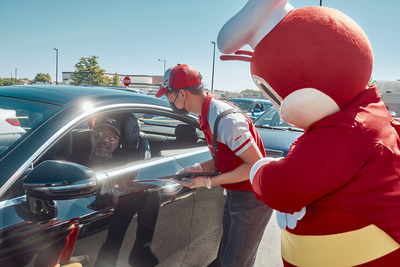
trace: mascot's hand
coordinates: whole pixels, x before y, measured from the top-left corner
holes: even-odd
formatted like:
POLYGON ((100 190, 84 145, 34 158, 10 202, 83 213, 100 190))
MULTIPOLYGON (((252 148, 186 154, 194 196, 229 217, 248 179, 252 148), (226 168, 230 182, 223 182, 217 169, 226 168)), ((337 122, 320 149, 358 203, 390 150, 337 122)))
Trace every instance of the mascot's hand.
MULTIPOLYGON (((291 229, 295 228, 297 224, 297 221, 301 220, 304 216, 306 212, 306 208, 304 206, 301 211, 293 213, 293 214, 284 213, 277 211, 276 210, 276 215, 279 227, 284 230, 287 227, 291 229)), ((253 180, 255 175, 260 167, 271 162, 276 161, 283 159, 284 158, 273 158, 267 157, 261 159, 254 164, 250 172, 250 181, 253 185, 253 180)))
POLYGON ((293 214, 284 213, 277 211, 276 212, 276 216, 278 224, 279 227, 284 230, 287 227, 291 229, 294 229, 296 226, 298 221, 302 219, 306 213, 306 207, 303 207, 301 211, 293 213, 293 214))

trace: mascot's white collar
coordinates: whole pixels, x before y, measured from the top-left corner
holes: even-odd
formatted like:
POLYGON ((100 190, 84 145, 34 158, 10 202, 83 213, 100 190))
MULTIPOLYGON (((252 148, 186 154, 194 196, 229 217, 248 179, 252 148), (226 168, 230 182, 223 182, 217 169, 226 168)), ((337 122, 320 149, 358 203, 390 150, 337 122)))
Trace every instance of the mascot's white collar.
POLYGON ((254 49, 261 40, 293 9, 293 6, 288 3, 288 0, 249 0, 245 6, 223 26, 218 35, 217 42, 219 50, 223 53, 227 54, 231 54, 245 45, 250 45, 254 49))

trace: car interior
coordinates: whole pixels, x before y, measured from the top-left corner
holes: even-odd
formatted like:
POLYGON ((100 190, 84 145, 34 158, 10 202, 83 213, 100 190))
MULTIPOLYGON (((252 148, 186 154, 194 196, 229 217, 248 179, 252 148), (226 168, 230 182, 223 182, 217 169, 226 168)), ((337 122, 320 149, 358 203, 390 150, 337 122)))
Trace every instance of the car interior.
MULTIPOLYGON (((163 120, 157 120, 157 124, 152 124, 152 119, 144 119, 143 114, 126 113, 122 114, 121 135, 119 145, 114 153, 123 159, 122 164, 130 163, 141 160, 172 155, 183 149, 202 146, 206 146, 206 142, 201 136, 198 129, 194 126, 175 120, 173 124, 161 122, 163 120), (137 116, 141 117, 138 120, 137 116)), ((70 131, 47 151, 44 156, 41 157, 40 162, 47 160, 65 160, 69 158, 75 158, 86 153, 91 150, 90 137, 92 133, 92 119, 82 123, 70 131)), ((170 118, 165 117, 165 121, 170 122, 170 118)))

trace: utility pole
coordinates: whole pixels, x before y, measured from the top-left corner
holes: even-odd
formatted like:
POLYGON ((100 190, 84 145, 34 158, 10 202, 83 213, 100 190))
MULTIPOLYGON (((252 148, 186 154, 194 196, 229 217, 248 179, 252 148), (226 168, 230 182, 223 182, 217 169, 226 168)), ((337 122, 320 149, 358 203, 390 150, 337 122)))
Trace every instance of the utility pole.
POLYGON ((166 60, 164 59, 158 59, 158 61, 163 61, 164 66, 163 64, 164 67, 164 69, 163 76, 165 74, 166 68, 166 60))
POLYGON ((58 50, 57 48, 53 48, 56 52, 56 85, 58 85, 58 50))
POLYGON ((215 59, 215 48, 216 44, 213 40, 211 43, 212 43, 214 47, 213 50, 213 58, 212 73, 212 77, 211 90, 211 94, 213 94, 213 89, 214 79, 214 75, 215 59))

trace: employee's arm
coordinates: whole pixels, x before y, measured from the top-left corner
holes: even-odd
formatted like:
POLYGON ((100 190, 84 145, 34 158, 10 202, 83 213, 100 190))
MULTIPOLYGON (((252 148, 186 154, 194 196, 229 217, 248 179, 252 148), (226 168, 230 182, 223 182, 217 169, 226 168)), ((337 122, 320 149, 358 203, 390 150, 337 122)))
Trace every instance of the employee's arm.
POLYGON ((238 167, 232 171, 215 176, 211 178, 211 186, 216 186, 216 185, 236 183, 248 180, 249 178, 250 171, 252 167, 257 161, 263 157, 255 142, 250 147, 238 156, 243 160, 243 164, 238 167))
MULTIPOLYGON (((238 156, 243 160, 243 164, 238 167, 232 171, 215 176, 211 177, 211 186, 215 186, 223 184, 227 184, 236 183, 248 180, 250 171, 252 167, 257 161, 263 157, 260 151, 254 142, 250 147, 238 156)), ((207 177, 203 176, 201 176, 194 178, 190 179, 191 183, 180 183, 183 185, 192 188, 202 187, 207 185, 207 177)), ((203 171, 214 171, 214 164, 213 160, 211 160, 201 163, 203 171)))

